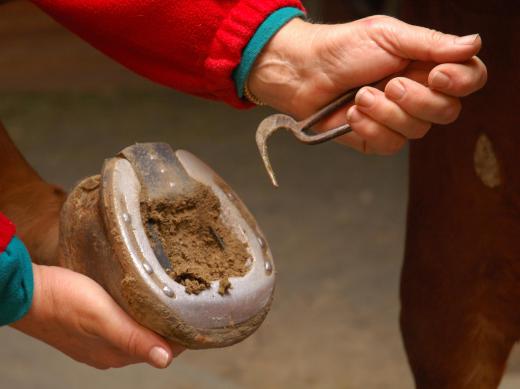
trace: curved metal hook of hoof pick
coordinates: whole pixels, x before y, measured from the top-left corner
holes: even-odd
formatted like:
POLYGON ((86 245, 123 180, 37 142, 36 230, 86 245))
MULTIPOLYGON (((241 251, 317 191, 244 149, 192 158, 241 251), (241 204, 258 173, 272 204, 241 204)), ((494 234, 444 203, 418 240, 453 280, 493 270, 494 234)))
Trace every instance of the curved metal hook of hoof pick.
POLYGON ((270 160, 268 153, 267 140, 273 133, 280 129, 290 129, 297 125, 297 122, 292 118, 286 115, 280 114, 276 114, 268 117, 261 122, 256 133, 256 142, 262 159, 267 172, 274 187, 278 187, 278 185, 270 160))
POLYGON ((306 132, 313 126, 344 105, 353 99, 360 88, 356 88, 343 95, 310 117, 302 121, 297 121, 288 115, 280 114, 275 114, 268 117, 261 122, 256 133, 256 142, 264 164, 273 185, 278 188, 278 184, 268 156, 267 139, 275 132, 280 129, 285 129, 290 131, 297 139, 303 143, 311 145, 322 143, 345 134, 351 131, 350 125, 346 124, 317 134, 307 134, 306 132))

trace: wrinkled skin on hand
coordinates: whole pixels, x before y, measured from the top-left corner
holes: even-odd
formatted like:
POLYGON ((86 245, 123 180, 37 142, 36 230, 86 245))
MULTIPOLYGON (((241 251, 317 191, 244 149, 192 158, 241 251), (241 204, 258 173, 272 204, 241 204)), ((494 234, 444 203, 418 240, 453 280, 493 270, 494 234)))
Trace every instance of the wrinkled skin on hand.
POLYGON ((299 19, 292 20, 275 35, 256 62, 248 80, 249 88, 254 95, 272 107, 301 119, 308 116, 350 89, 384 80, 373 87, 365 87, 358 92, 354 103, 339 111, 318 126, 317 130, 330 128, 347 122, 351 124, 353 132, 340 138, 341 142, 365 153, 392 154, 401 149, 408 139, 422 138, 433 124, 446 124, 455 121, 461 110, 460 98, 476 91, 484 85, 487 79, 486 67, 476 55, 481 48, 481 38, 477 35, 459 37, 408 24, 387 16, 374 16, 353 22, 339 25, 314 25, 299 19))

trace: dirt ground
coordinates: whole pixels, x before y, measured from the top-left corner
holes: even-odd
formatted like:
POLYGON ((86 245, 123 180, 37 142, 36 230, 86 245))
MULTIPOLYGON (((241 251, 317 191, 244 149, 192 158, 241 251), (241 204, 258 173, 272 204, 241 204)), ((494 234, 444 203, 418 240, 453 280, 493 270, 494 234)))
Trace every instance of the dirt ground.
MULTIPOLYGON (((406 151, 393 158, 365 157, 334 144, 312 147, 302 146, 286 135, 275 136, 271 144, 273 161, 281 186, 277 191, 272 188, 260 162, 254 142, 254 129, 267 110, 239 112, 217 103, 188 97, 152 84, 108 60, 57 25, 28 3, 16 2, 0 8, 0 116, 23 152, 45 178, 69 188, 82 177, 99 172, 103 160, 135 141, 164 141, 176 148, 188 149, 215 168, 237 191, 256 216, 268 238, 275 257, 278 283, 273 309, 259 331, 241 344, 222 350, 186 352, 165 371, 139 366, 107 371, 99 371, 80 365, 48 347, 9 328, 0 328, 0 388, 143 388, 346 388, 361 389, 413 388, 398 330, 398 282, 403 246, 406 203, 406 151)), ((520 357, 514 356, 510 364, 510 373, 501 388, 520 388, 515 372, 520 372, 520 357)))

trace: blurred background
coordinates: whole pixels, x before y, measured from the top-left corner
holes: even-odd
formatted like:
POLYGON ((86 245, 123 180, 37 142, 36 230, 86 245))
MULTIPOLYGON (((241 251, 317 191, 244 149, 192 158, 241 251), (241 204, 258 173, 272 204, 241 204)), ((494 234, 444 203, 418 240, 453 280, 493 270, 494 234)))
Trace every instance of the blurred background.
MULTIPOLYGON (((0 388, 7 388, 210 388, 413 388, 398 330, 398 281, 403 250, 407 189, 407 151, 390 158, 367 157, 335 144, 308 147, 299 144, 287 134, 276 135, 270 142, 271 157, 282 187, 273 189, 261 164, 254 140, 254 132, 260 120, 271 112, 266 109, 237 111, 222 104, 198 99, 152 84, 109 60, 62 28, 28 2, 15 2, 0 7, 0 117, 24 155, 45 179, 70 189, 80 178, 99 173, 103 160, 134 142, 161 141, 191 151, 215 169, 241 196, 258 220, 269 240, 277 268, 277 288, 273 308, 260 330, 242 343, 227 349, 185 352, 165 371, 139 366, 107 371, 98 371, 75 362, 47 346, 9 328, 0 328, 0 388)), ((311 17, 317 21, 346 21, 374 13, 394 13, 397 6, 396 0, 336 0, 332 1, 306 1, 311 17)), ((514 387, 512 375, 502 387, 514 387)))

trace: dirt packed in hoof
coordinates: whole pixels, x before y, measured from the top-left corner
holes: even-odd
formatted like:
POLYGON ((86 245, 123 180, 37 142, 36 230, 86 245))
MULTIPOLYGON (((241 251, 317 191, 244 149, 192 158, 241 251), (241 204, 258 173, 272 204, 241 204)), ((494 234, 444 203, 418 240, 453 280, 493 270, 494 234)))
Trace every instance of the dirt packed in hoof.
POLYGON ((228 277, 243 276, 248 270, 247 263, 249 256, 245 243, 239 240, 235 233, 222 223, 219 217, 221 208, 220 201, 208 187, 198 183, 191 196, 181 196, 173 200, 149 201, 141 201, 141 212, 148 236, 154 247, 154 238, 159 240, 171 266, 168 272, 171 278, 185 286, 186 292, 190 294, 197 294, 209 288, 211 281, 219 281, 219 294, 226 295, 232 287, 228 277))

